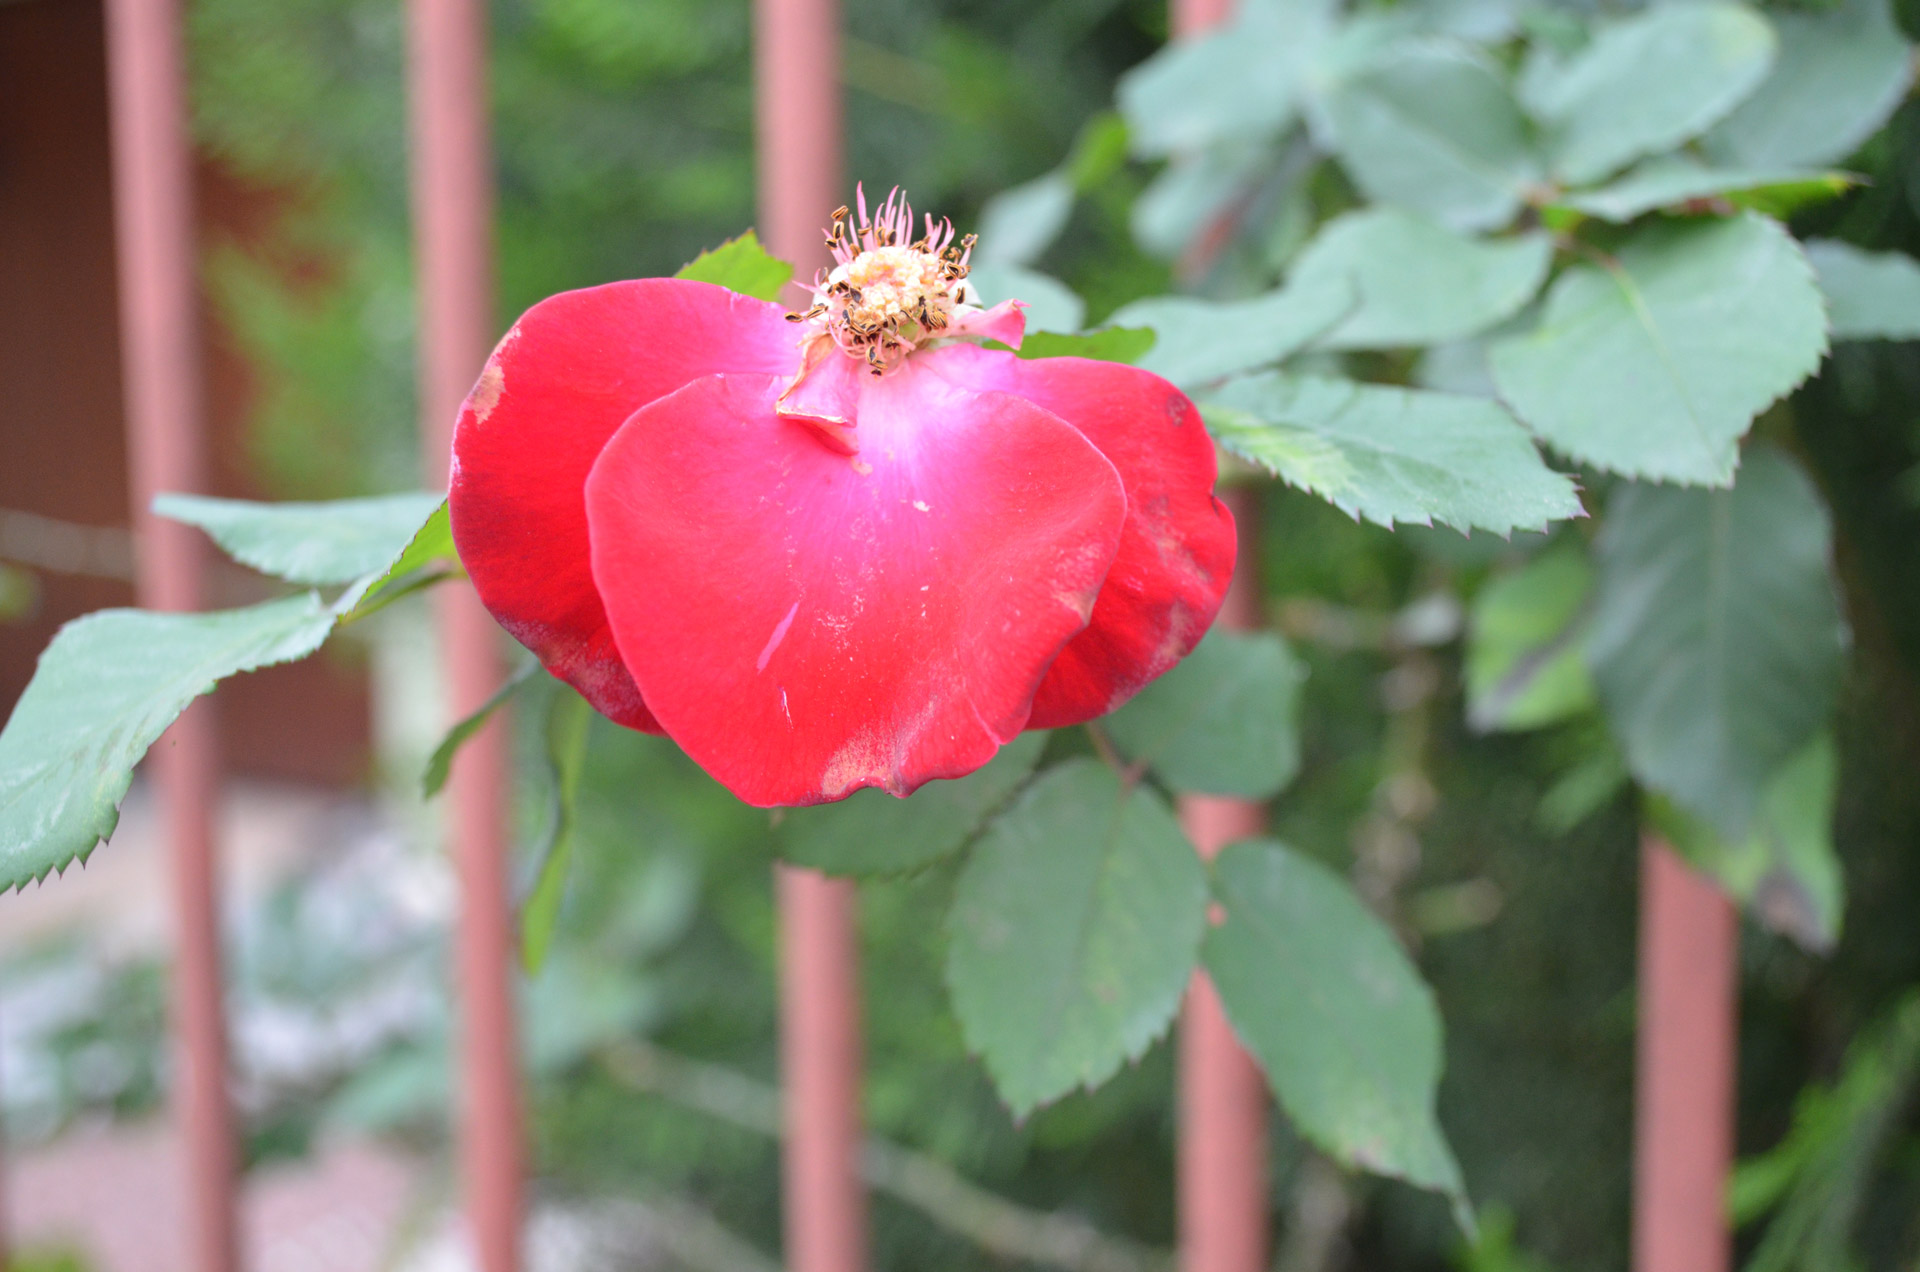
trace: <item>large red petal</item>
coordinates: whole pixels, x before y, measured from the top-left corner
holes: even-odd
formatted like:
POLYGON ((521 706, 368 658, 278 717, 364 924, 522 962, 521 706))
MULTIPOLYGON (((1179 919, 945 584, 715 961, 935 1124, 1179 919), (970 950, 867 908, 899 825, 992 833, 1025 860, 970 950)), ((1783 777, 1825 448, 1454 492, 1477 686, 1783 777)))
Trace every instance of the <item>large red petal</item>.
POLYGON ((805 424, 776 415, 776 378, 726 375, 700 381, 636 413, 604 450, 586 486, 595 573, 621 653, 663 728, 714 777, 753 805, 814 804, 875 785, 903 795, 928 780, 971 772, 1026 725, 1033 693, 1059 649, 1084 626, 1119 541, 1126 500, 1114 467, 1073 428, 1025 400, 961 389, 908 367, 871 381, 861 395, 856 456, 835 451, 805 424))
POLYGON ((704 283, 650 278, 564 293, 537 304, 516 323, 490 357, 456 424, 450 481, 452 526, 459 553, 483 601, 503 627, 608 717, 632 728, 659 730, 618 655, 591 572, 583 485, 604 444, 635 410, 701 377, 723 371, 791 374, 798 364, 797 332, 780 307, 704 283))
POLYGON ((1087 628, 1065 647, 1036 695, 1029 727, 1051 728, 1080 723, 1113 710, 1191 651, 1214 621, 1234 569, 1236 550, 1233 515, 1212 493, 1218 473, 1214 447, 1192 402, 1161 377, 1128 365, 1070 357, 1023 360, 1004 352, 956 344, 919 355, 925 367, 978 392, 1000 390, 1032 401, 1077 428, 1116 466, 1127 492, 1128 515, 1118 552, 1087 628))

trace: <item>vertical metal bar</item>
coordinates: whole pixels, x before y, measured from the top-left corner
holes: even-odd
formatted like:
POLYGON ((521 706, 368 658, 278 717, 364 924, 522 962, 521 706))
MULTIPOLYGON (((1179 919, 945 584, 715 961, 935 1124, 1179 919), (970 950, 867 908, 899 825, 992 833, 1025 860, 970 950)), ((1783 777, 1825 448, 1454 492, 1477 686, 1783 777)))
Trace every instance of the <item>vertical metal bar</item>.
POLYGON ((1722 891, 1686 866, 1666 843, 1650 833, 1642 840, 1633 1243, 1635 1272, 1726 1272, 1732 1256, 1726 1194, 1734 1144, 1737 1013, 1738 920, 1733 905, 1722 891))
MULTIPOLYGON (((108 0, 106 9, 122 355, 129 434, 130 483, 139 548, 138 595, 143 606, 189 612, 203 604, 204 549, 196 531, 152 516, 151 501, 158 492, 202 490, 205 465, 192 176, 179 0, 108 0)), ((229 1102, 214 852, 218 741, 205 703, 187 711, 155 746, 152 763, 173 855, 178 947, 173 974, 174 1029, 179 1058, 173 1099, 185 1132, 190 1184, 190 1252, 193 1266, 206 1272, 230 1272, 238 1266, 235 1214, 236 1153, 229 1102)))
MULTIPOLYGON (((485 21, 482 0, 410 0, 408 13, 412 179, 420 303, 423 472, 434 482, 447 474, 454 421, 495 340, 492 223, 493 199, 485 67, 485 21)), ((471 1241, 483 1272, 514 1272, 520 1261, 522 1135, 513 1003, 513 929, 508 878, 507 796, 510 766, 505 722, 497 718, 460 749, 447 786, 451 836, 461 894, 456 940, 456 970, 460 1007, 460 1152, 471 1241)), ((448 681, 450 719, 476 710, 497 688, 504 674, 496 626, 469 589, 448 588, 436 599, 448 681)))
POLYGON ((1174 38, 1187 38, 1199 35, 1211 28, 1225 22, 1232 14, 1234 0, 1172 0, 1170 7, 1170 26, 1174 38))
MULTIPOLYGON (((1203 971, 1195 971, 1180 1026, 1179 1075, 1178 1217, 1181 1272, 1264 1272, 1267 1254, 1267 1099, 1264 1075, 1233 1033, 1216 992, 1203 971)), ((1264 809, 1246 801, 1190 795, 1180 801, 1181 824, 1204 858, 1210 860, 1228 843, 1264 830, 1264 809)), ((1238 564, 1219 621, 1241 631, 1261 626, 1253 500, 1229 495, 1239 526, 1238 564)), ((1174 38, 1193 38, 1229 19, 1233 0, 1171 0, 1170 25, 1174 38)))
MULTIPOLYGON (((866 1198, 860 1175, 860 1018, 855 885, 807 870, 781 865, 775 873, 780 922, 782 1064, 787 1134, 784 1143, 784 1242, 788 1272, 858 1272, 866 1266, 866 1198)), ((760 230, 771 251, 795 264, 802 279, 826 263, 823 228, 834 207, 846 201, 839 78, 840 14, 838 0, 755 0, 755 52, 760 230)))
POLYGON ((860 1019, 855 912, 856 894, 851 881, 832 879, 813 871, 784 865, 775 868, 781 925, 782 1060, 784 1077, 784 1222, 787 1272, 858 1272, 866 1266, 866 1198, 860 1176, 860 1019))
MULTIPOLYGON (((1181 1272, 1265 1272, 1267 1253, 1267 1099, 1264 1075, 1234 1034, 1206 973, 1196 970, 1188 992, 1179 1035, 1178 1222, 1181 1272)), ((1180 800, 1181 823, 1203 857, 1210 860, 1228 843, 1259 834, 1265 827, 1261 805, 1229 798, 1189 795, 1180 800)), ((1260 626, 1254 506, 1244 491, 1227 495, 1240 527, 1239 563, 1218 621, 1235 630, 1249 630, 1260 626)))

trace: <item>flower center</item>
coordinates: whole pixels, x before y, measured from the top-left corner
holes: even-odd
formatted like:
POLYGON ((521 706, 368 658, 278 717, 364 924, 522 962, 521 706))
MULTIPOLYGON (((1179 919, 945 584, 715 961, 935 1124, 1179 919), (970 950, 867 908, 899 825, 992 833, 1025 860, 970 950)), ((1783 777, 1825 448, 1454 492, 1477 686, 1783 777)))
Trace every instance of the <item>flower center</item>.
POLYGON ((862 192, 859 196, 857 221, 846 206, 836 210, 826 240, 837 264, 815 279, 813 306, 804 313, 788 315, 791 321, 820 323, 820 331, 846 354, 863 360, 877 376, 897 365, 917 346, 947 332, 960 305, 978 303, 966 281, 974 235, 955 241, 952 223, 925 218, 924 234, 910 242, 914 227, 913 211, 896 189, 870 219, 862 192))

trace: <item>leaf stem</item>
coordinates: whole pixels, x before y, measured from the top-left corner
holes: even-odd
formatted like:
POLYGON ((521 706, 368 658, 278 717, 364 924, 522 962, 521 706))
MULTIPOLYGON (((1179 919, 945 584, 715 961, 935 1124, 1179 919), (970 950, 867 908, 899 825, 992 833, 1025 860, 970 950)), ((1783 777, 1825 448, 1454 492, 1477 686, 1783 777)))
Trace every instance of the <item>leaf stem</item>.
POLYGON ((1123 789, 1131 790, 1145 774, 1148 764, 1143 760, 1128 764, 1117 751, 1103 729, 1095 722, 1089 721, 1084 726, 1098 755, 1119 776, 1123 789))

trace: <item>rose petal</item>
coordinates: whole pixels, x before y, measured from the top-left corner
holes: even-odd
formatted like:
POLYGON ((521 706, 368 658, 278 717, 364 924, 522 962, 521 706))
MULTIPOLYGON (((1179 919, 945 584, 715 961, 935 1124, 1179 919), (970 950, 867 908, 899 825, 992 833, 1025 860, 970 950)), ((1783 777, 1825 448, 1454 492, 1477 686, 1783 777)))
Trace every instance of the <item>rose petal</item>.
POLYGON ((800 376, 784 388, 776 409, 784 417, 815 429, 824 443, 843 454, 855 454, 859 448, 856 423, 863 382, 871 373, 863 360, 846 355, 831 338, 823 333, 808 340, 803 350, 804 369, 800 376))
POLYGON ((1026 301, 1008 300, 985 310, 964 307, 956 311, 953 320, 941 334, 951 336, 966 335, 979 336, 996 340, 1015 349, 1020 347, 1024 337, 1026 301))
POLYGON ((1236 550, 1232 514, 1212 493, 1218 472, 1215 451, 1197 410, 1182 392, 1158 376, 1128 365, 1070 357, 1023 360, 1006 353, 958 343, 918 355, 924 367, 978 392, 999 390, 1030 400, 1078 429, 1116 466, 1128 495, 1128 515, 1119 550, 1088 627, 1063 650, 1035 697, 1030 727, 1051 728, 1080 723, 1111 711, 1190 652, 1213 622, 1233 572, 1236 550))
POLYGON ((462 409, 454 437, 450 490, 452 527, 461 558, 483 602, 509 632, 609 718, 633 728, 659 731, 616 651, 591 571, 583 487, 604 443, 636 409, 701 377, 725 370, 790 375, 798 363, 797 334, 779 306, 741 296, 707 283, 649 278, 563 293, 532 307, 501 340, 462 409))
POLYGON ((1126 502, 1117 473, 1078 432, 1027 401, 962 390, 909 366, 867 384, 859 409, 860 454, 849 457, 827 447, 811 429, 776 415, 777 378, 729 375, 704 379, 636 413, 607 446, 587 483, 594 570, 621 653, 662 726, 695 760, 742 799, 761 806, 822 802, 871 784, 903 795, 930 779, 963 775, 984 763, 1026 724, 1033 692, 1058 651, 1085 623, 1118 543, 1126 502))

